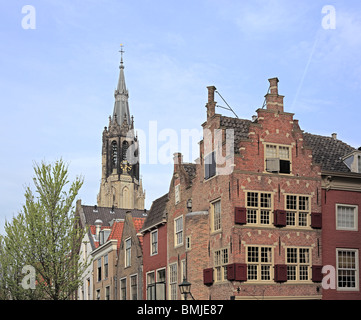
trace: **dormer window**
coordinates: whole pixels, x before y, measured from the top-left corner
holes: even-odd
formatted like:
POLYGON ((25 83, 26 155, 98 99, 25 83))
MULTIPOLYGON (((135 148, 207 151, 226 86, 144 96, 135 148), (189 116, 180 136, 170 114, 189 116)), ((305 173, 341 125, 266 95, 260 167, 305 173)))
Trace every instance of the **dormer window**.
POLYGON ((354 151, 354 152, 348 155, 343 158, 343 161, 350 170, 352 172, 357 173, 361 173, 361 152, 359 151, 354 151))
POLYGON ((273 173, 290 174, 291 172, 290 150, 289 146, 278 145, 274 144, 265 144, 265 168, 267 172, 273 173))

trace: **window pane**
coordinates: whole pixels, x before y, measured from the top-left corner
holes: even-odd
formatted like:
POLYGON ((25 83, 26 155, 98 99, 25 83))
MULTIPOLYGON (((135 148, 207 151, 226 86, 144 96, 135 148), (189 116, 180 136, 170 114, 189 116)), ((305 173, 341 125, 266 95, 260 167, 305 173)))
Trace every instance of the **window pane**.
POLYGON ((297 263, 297 248, 287 248, 287 263, 297 263))
POLYGON ((300 196, 299 199, 299 210, 306 211, 310 210, 309 209, 309 197, 305 196, 300 196))
POLYGON ((277 146, 271 145, 266 145, 266 158, 276 158, 277 156, 277 146))
POLYGON ((247 207, 258 207, 258 193, 252 192, 248 192, 247 195, 247 207))
POLYGON ((287 195, 286 198, 286 208, 290 210, 297 210, 297 196, 293 195, 287 195))
POLYGON ((338 253, 338 288, 356 288, 356 271, 357 273, 356 266, 356 251, 352 250, 339 250, 338 253))
POLYGON ((260 204, 261 208, 271 208, 271 194, 265 193, 261 193, 260 196, 260 204))
POLYGON ((255 223, 253 224, 257 223, 257 210, 255 209, 248 209, 247 212, 247 223, 255 223))
POLYGON ((281 146, 279 148, 279 157, 280 159, 284 159, 288 160, 289 158, 289 147, 285 147, 281 146))
POLYGON ((295 212, 286 212, 286 225, 290 226, 294 226, 295 224, 295 212))
POLYGON ((345 228, 354 229, 355 227, 355 223, 354 225, 355 219, 355 207, 343 206, 337 206, 337 226, 341 228, 345 228))
POLYGON ((248 262, 258 262, 258 247, 248 247, 248 262))

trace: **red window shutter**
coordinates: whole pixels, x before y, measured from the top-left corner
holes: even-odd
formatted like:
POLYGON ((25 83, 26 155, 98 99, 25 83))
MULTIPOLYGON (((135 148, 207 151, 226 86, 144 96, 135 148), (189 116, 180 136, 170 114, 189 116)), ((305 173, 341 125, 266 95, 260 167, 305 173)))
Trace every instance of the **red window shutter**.
POLYGON ((312 267, 312 281, 315 282, 322 282, 323 277, 322 270, 323 267, 322 266, 314 265, 312 267))
POLYGON ((282 210, 275 210, 274 213, 274 225, 278 227, 285 227, 286 225, 286 211, 282 210))
POLYGON ((209 269, 204 269, 203 272, 203 276, 204 284, 207 285, 212 285, 213 283, 213 268, 207 268, 209 269))
POLYGON ((247 281, 247 266, 246 264, 236 263, 235 264, 231 264, 227 266, 227 280, 232 281, 247 281))
POLYGON ((235 223, 238 224, 246 224, 247 222, 247 209, 245 208, 239 207, 235 207, 235 223))
POLYGON ((312 212, 311 215, 311 227, 317 229, 321 229, 322 227, 322 214, 317 212, 312 212))
POLYGON ((277 282, 286 282, 287 280, 287 265, 275 265, 274 280, 277 282))

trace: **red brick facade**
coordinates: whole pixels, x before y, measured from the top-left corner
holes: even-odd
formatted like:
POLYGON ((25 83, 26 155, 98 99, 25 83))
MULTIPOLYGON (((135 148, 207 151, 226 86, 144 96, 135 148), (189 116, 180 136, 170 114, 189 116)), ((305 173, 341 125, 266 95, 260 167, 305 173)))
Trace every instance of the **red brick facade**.
POLYGON ((323 265, 327 266, 331 266, 335 268, 335 287, 323 291, 323 299, 330 300, 361 300, 360 285, 361 285, 359 273, 360 264, 361 236, 361 220, 357 217, 354 225, 349 228, 345 228, 337 222, 337 218, 339 207, 344 207, 354 209, 357 215, 361 207, 361 190, 356 190, 355 186, 360 185, 360 178, 333 177, 329 191, 325 188, 322 193, 323 219, 323 265), (353 255, 348 259, 352 260, 352 265, 340 265, 341 258, 338 252, 345 252, 353 255), (343 277, 342 269, 350 268, 349 280, 356 282, 354 284, 344 283, 347 277, 343 277), (343 181, 343 189, 340 190, 340 184, 337 191, 337 182, 343 181), (356 276, 354 280, 351 278, 353 275, 353 269, 356 269, 356 276), (351 190, 345 190, 347 185, 351 190))
MULTIPOLYGON (((179 284, 183 278, 182 261, 186 260, 187 270, 187 280, 192 283, 192 293, 195 299, 266 298, 296 298, 319 299, 321 295, 320 283, 313 282, 312 274, 322 263, 321 229, 311 228, 311 214, 321 212, 321 168, 312 162, 312 150, 304 146, 303 134, 292 114, 283 111, 283 96, 278 95, 277 79, 270 79, 270 93, 266 95, 267 109, 257 109, 257 120, 251 121, 223 117, 215 113, 214 87, 208 87, 207 121, 203 125, 205 132, 204 139, 200 144, 200 159, 197 164, 195 177, 190 181, 182 165, 176 163, 174 174, 169 192, 168 215, 168 265, 177 265, 179 284), (220 144, 215 141, 213 132, 217 129, 229 129, 233 128, 236 141, 233 171, 229 174, 216 174, 210 177, 206 167, 206 159, 211 152, 221 145, 225 156, 226 150, 225 131, 220 144), (266 161, 266 151, 267 145, 271 146, 267 152, 274 153, 275 158, 287 158, 286 163, 290 172, 269 172, 266 161), (228 280, 227 272, 228 266, 236 264, 246 270, 247 281, 228 280), (175 220, 183 216, 183 243, 177 244, 175 220), (235 224, 235 208, 243 208, 247 224, 235 224), (278 213, 283 214, 286 225, 281 228, 274 225, 278 213), (281 270, 289 274, 287 282, 282 282, 276 271, 281 270), (175 186, 180 182, 180 202, 175 204, 175 186), (192 199, 192 214, 187 211, 187 201, 192 199), (204 285, 204 277, 210 277, 212 284, 204 285), (213 139, 206 139, 210 131, 213 139), (248 126, 248 130, 238 128, 243 126, 248 126)), ((169 298, 179 298, 179 292, 169 298)))

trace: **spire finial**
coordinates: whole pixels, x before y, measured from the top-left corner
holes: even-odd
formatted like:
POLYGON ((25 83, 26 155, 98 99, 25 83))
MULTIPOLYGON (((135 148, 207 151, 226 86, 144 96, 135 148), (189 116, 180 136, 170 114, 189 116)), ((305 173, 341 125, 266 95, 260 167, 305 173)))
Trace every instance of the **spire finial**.
POLYGON ((120 68, 124 68, 123 63, 123 54, 125 51, 123 49, 124 45, 122 44, 120 44, 120 48, 121 48, 119 52, 121 53, 121 57, 120 68))

